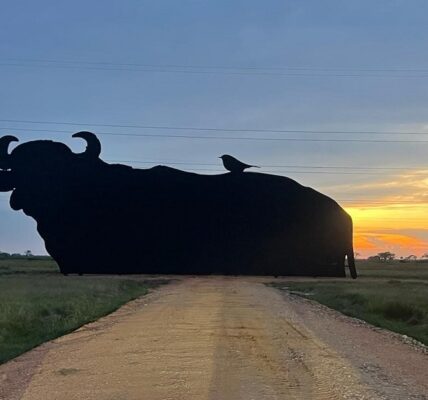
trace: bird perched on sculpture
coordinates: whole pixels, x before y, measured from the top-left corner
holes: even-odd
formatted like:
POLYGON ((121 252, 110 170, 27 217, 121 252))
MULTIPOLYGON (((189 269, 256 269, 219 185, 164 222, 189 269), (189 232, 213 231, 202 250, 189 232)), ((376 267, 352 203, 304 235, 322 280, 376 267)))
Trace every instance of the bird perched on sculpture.
POLYGON ((242 173, 245 169, 253 167, 257 168, 261 168, 259 166, 246 164, 240 161, 234 157, 226 154, 218 157, 222 159, 224 167, 229 171, 232 173, 242 173))

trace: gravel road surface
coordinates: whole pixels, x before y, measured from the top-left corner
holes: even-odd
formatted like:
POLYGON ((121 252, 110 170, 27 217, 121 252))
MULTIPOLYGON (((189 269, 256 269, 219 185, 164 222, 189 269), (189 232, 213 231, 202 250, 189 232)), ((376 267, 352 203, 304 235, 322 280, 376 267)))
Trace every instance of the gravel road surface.
POLYGON ((331 399, 428 399, 428 356, 422 347, 406 342, 402 337, 343 316, 318 304, 267 286, 261 278, 207 277, 185 277, 125 306, 116 312, 72 333, 45 344, 5 364, 0 367, 0 398, 11 400, 194 400, 331 399))

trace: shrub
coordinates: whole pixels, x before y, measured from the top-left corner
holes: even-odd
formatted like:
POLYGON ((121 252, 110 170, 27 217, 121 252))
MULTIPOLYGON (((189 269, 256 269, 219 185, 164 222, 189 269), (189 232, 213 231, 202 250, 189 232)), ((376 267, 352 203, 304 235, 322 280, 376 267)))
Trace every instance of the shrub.
POLYGON ((388 319, 400 321, 405 322, 409 324, 416 325, 422 322, 424 316, 424 312, 416 306, 411 304, 408 304, 396 301, 387 302, 377 306, 376 311, 388 319))

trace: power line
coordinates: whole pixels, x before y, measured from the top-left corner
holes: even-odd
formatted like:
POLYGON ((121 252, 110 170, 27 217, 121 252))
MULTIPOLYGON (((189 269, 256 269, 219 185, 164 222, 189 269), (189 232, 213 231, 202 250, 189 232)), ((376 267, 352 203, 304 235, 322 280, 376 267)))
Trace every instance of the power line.
MULTIPOLYGON (((385 172, 369 172, 365 171, 355 172, 348 172, 339 171, 341 172, 327 171, 307 171, 287 170, 262 170, 261 173, 277 173, 300 174, 314 174, 337 175, 385 175, 385 172)), ((128 163, 149 164, 153 164, 160 163, 161 165, 165 164, 174 165, 202 165, 215 166, 219 167, 219 164, 209 163, 183 163, 165 162, 159 161, 155 162, 132 160, 117 160, 107 159, 108 162, 128 163)), ((227 172, 223 169, 201 168, 186 168, 185 166, 181 168, 191 171, 200 171, 223 172, 227 172)), ((299 168, 296 166, 290 166, 287 168, 299 168)), ((264 165, 260 165, 260 167, 269 167, 264 165)), ((310 168, 309 166, 306 168, 310 168)))
POLYGON ((108 71, 131 72, 140 72, 169 73, 188 74, 211 75, 250 76, 284 77, 298 77, 309 78, 307 77, 322 78, 334 77, 343 78, 395 78, 402 79, 411 78, 409 79, 420 78, 424 79, 428 78, 428 74, 424 75, 391 75, 369 74, 347 73, 305 73, 301 72, 297 73, 261 72, 223 71, 211 70, 188 70, 144 68, 145 69, 131 68, 104 67, 71 65, 47 65, 33 64, 11 63, 0 63, 0 67, 38 68, 44 68, 74 70, 97 70, 108 71))
MULTIPOLYGON (((392 171, 411 170, 419 169, 428 171, 428 166, 400 167, 363 167, 345 166, 341 166, 299 165, 278 165, 256 164, 261 167, 272 168, 292 168, 315 169, 339 169, 362 170, 362 171, 369 170, 390 170, 392 171)), ((154 160, 150 161, 144 160, 124 160, 110 159, 109 162, 127 162, 145 164, 157 164, 184 165, 219 166, 219 163, 209 163, 191 162, 160 160, 154 160)))
POLYGON ((249 66, 235 66, 213 65, 200 65, 178 64, 168 64, 134 63, 119 63, 102 61, 64 60, 45 59, 19 58, 8 58, 3 60, 7 62, 34 63, 75 64, 92 65, 130 66, 134 67, 153 68, 175 68, 198 69, 213 69, 236 70, 259 70, 264 71, 268 70, 303 71, 347 71, 370 72, 428 72, 428 68, 414 68, 392 67, 369 68, 329 67, 291 67, 277 66, 273 67, 249 66))
POLYGON ((366 73, 334 73, 326 72, 322 73, 318 72, 286 72, 264 71, 249 71, 218 70, 188 69, 184 68, 180 69, 172 69, 167 67, 159 68, 138 68, 111 66, 102 66, 71 64, 73 65, 43 64, 27 64, 22 62, 16 63, 8 63, 2 62, 0 67, 36 68, 43 68, 75 70, 75 69, 86 70, 118 71, 123 72, 142 72, 169 73, 188 74, 211 75, 250 76, 283 77, 326 78, 330 77, 347 78, 408 78, 412 79, 417 78, 428 79, 428 74, 393 75, 391 74, 366 73))
POLYGON ((358 200, 349 200, 334 199, 338 202, 351 204, 347 206, 353 206, 357 208, 363 207, 382 206, 396 206, 409 205, 413 206, 422 205, 428 205, 428 200, 416 201, 384 201, 386 202, 380 201, 358 200))
MULTIPOLYGON (((263 137, 252 137, 230 136, 217 136, 209 135, 203 136, 179 134, 174 135, 170 134, 153 134, 131 133, 101 132, 97 132, 97 135, 132 137, 170 138, 173 139, 208 140, 223 140, 242 141, 273 142, 277 141, 284 142, 328 142, 335 143, 333 142, 342 143, 402 143, 428 143, 428 140, 391 140, 369 139, 327 139, 305 138, 285 138, 263 137)), ((22 131, 24 128, 26 131, 39 132, 66 133, 70 134, 71 132, 67 130, 59 130, 39 129, 27 128, 5 127, 0 127, 1 130, 16 131, 22 131)))
MULTIPOLYGON (((373 204, 384 204, 388 205, 393 204, 428 204, 428 199, 420 201, 421 200, 387 200, 383 201, 381 200, 361 199, 355 198, 357 199, 339 199, 335 198, 333 199, 339 202, 359 202, 373 204)), ((10 193, 8 192, 0 192, 0 198, 5 198, 5 197, 10 195, 10 193)), ((334 196, 329 195, 326 196, 334 198, 332 197, 334 196)))
POLYGON ((91 126, 104 127, 142 129, 165 130, 207 131, 224 132, 240 132, 263 133, 283 133, 287 134, 292 133, 317 134, 359 134, 382 135, 428 135, 428 132, 411 132, 407 131, 403 132, 395 131, 362 131, 334 130, 304 130, 292 129, 288 130, 282 129, 266 129, 262 128, 258 129, 250 128, 229 128, 207 127, 171 126, 173 125, 155 125, 133 124, 113 124, 91 123, 85 123, 71 122, 29 120, 7 119, 0 119, 0 122, 25 123, 32 124, 58 125, 91 126))
MULTIPOLYGON (((302 171, 280 170, 263 170, 262 173, 276 173, 299 174, 314 174, 337 175, 385 175, 381 173, 369 172, 342 172, 320 171, 302 171)), ((184 169, 190 172, 199 171, 219 172, 228 173, 223 169, 198 168, 184 169)), ((128 161, 131 162, 133 161, 128 161)))
POLYGON ((374 202, 378 202, 383 204, 390 203, 394 203, 394 204, 398 203, 402 204, 403 203, 416 203, 421 202, 423 203, 428 202, 428 195, 426 199, 427 200, 421 200, 423 201, 416 199, 413 200, 409 199, 377 199, 347 198, 341 198, 340 201, 351 201, 368 202, 372 203, 374 202))
MULTIPOLYGON (((263 170, 260 172, 279 173, 310 174, 344 175, 380 175, 384 176, 386 174, 385 170, 391 173, 394 171, 409 170, 416 168, 428 170, 428 167, 413 167, 415 168, 405 167, 401 168, 397 167, 362 167, 340 166, 325 166, 282 165, 268 165, 260 164, 260 167, 265 168, 288 168, 285 170, 278 169, 272 170, 263 170), (349 170, 345 172, 343 171, 338 172, 332 171, 309 171, 308 169, 346 169, 349 170), (305 171, 294 170, 294 168, 299 168, 306 169, 305 171), (371 172, 374 170, 384 172, 371 172)), ((201 171, 224 172, 226 171, 224 169, 216 168, 186 168, 187 165, 192 166, 209 166, 220 167, 219 163, 180 162, 174 162, 163 160, 149 161, 117 159, 106 159, 105 161, 113 163, 149 164, 152 165, 179 165, 186 170, 191 171, 201 171)))
MULTIPOLYGON (((337 169, 356 170, 360 172, 352 172, 302 171, 289 170, 285 171, 277 170, 266 171, 264 172, 282 173, 280 172, 303 174, 353 174, 365 175, 370 174, 380 175, 382 173, 373 173, 368 171, 398 171, 420 169, 427 169, 428 167, 421 166, 407 167, 366 167, 344 166, 338 166, 314 165, 310 166, 306 165, 261 165, 262 167, 273 168, 291 168, 314 169, 337 169)), ((109 160, 112 162, 123 162, 147 164, 163 163, 175 165, 187 165, 218 166, 218 164, 212 163, 182 162, 174 162, 162 160, 153 161, 139 160, 109 160)), ((26 130, 40 132, 70 133, 69 131, 61 130, 31 129, 27 128, 26 130)), ((137 136, 164 137, 168 135, 158 135, 130 134, 128 135, 137 136)), ((100 132, 99 135, 116 135, 125 136, 129 134, 114 133, 100 132)), ((14 128, 0 127, 3 130, 21 130, 18 128, 14 128)), ((198 169, 203 170, 218 172, 223 170, 211 169, 198 169)), ((267 138, 252 138, 250 139, 262 140, 267 138)), ((226 137, 215 137, 223 140, 226 137)), ((424 142, 426 141, 411 141, 413 142, 424 142)), ((208 138, 204 136, 205 137, 196 137, 196 138, 208 138)), ((190 138, 195 138, 194 136, 190 136, 190 138)), ((299 139, 290 139, 294 141, 299 139)), ((385 143, 390 141, 381 141, 385 143)), ((319 140, 322 141, 330 141, 328 140, 319 140)), ((182 137, 182 135, 174 137, 182 137)), ((242 140, 246 138, 238 138, 242 140)))
MULTIPOLYGON (((336 199, 331 196, 327 196, 340 203, 350 202, 359 203, 363 203, 358 207, 368 207, 374 205, 383 205, 387 206, 398 205, 427 205, 428 201, 402 201, 398 200, 396 201, 388 200, 384 201, 378 200, 379 201, 374 200, 364 199, 336 199)), ((0 200, 6 201, 9 200, 9 195, 11 194, 5 193, 0 193, 0 200)), ((401 218, 399 217, 393 217, 396 218, 401 218)), ((417 216, 413 218, 418 218, 417 216)), ((377 218, 372 218, 375 219, 377 218)))
MULTIPOLYGON (((149 164, 166 165, 164 164, 173 165, 183 165, 182 169, 191 172, 205 171, 212 172, 219 172, 226 173, 225 169, 215 168, 186 168, 185 165, 197 165, 195 166, 203 165, 220 167, 220 164, 210 163, 175 162, 161 161, 151 161, 107 159, 104 161, 115 163, 126 163, 149 164)), ((311 174, 334 175, 377 175, 384 176, 385 172, 360 171, 356 172, 344 171, 311 171, 307 170, 303 171, 286 169, 287 170, 281 169, 271 170, 262 170, 261 173, 288 174, 311 174)), ((314 168, 332 168, 332 167, 325 167, 319 166, 315 167, 307 166, 280 166, 276 165, 269 167, 281 168, 305 168, 309 169, 314 168)), ((264 168, 269 168, 268 165, 259 165, 264 168)), ((338 168, 340 167, 333 167, 338 168)))

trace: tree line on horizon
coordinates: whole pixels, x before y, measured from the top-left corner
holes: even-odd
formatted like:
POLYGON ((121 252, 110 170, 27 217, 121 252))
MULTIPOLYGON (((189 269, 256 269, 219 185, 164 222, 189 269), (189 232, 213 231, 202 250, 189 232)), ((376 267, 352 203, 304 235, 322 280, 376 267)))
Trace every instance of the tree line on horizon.
MULTIPOLYGON (((366 258, 367 261, 376 262, 385 262, 398 261, 403 263, 408 262, 416 261, 421 262, 428 262, 428 252, 423 254, 419 257, 412 254, 408 256, 397 258, 395 253, 386 251, 384 252, 380 252, 375 255, 370 256, 366 258)), ((32 250, 27 250, 22 253, 11 253, 0 251, 0 259, 33 259, 37 258, 50 259, 52 258, 49 256, 43 256, 33 255, 32 250)), ((356 252, 355 257, 356 259, 365 260, 361 257, 360 253, 356 252)))
MULTIPOLYGON (((412 254, 408 256, 402 256, 399 258, 396 257, 396 254, 388 251, 384 251, 386 252, 380 252, 375 255, 367 257, 367 261, 378 262, 388 262, 392 261, 397 260, 400 262, 423 261, 427 261, 428 263, 428 252, 423 254, 419 257, 416 257, 418 256, 412 254)), ((358 252, 357 254, 356 252, 356 258, 357 256, 358 252)))
POLYGON ((22 253, 10 253, 2 251, 0 251, 0 259, 28 259, 51 259, 51 257, 50 256, 38 255, 34 255, 31 250, 26 250, 22 253))

